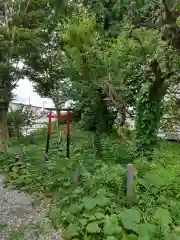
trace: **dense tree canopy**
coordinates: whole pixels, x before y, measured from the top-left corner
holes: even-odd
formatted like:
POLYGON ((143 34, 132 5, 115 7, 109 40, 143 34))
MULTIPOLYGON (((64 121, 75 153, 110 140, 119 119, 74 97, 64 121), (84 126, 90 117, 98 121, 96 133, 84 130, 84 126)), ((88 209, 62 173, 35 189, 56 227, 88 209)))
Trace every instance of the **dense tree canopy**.
MULTIPOLYGON (((17 217, 11 227, 5 230, 7 223, 2 221, 0 231, 10 239, 25 238, 29 236, 43 239, 53 237, 66 239, 107 240, 180 240, 180 177, 179 158, 180 152, 179 143, 166 141, 166 136, 171 140, 180 140, 180 0, 8 0, 0 1, 0 148, 0 169, 4 171, 6 183, 12 183, 40 198, 50 211, 42 223, 20 225, 17 217), (13 97, 12 90, 16 87, 19 78, 27 77, 33 85, 36 92, 42 97, 52 98, 58 115, 66 100, 73 100, 71 127, 67 126, 65 132, 64 119, 60 119, 58 129, 52 121, 52 126, 37 126, 44 129, 33 130, 25 136, 20 135, 21 127, 26 128, 44 119, 45 111, 37 120, 29 107, 24 107, 8 113, 9 103, 13 97), (10 138, 8 143, 8 129, 10 138), (66 157, 64 153, 67 145, 66 157), (11 138, 16 135, 18 139, 11 138), (53 235, 55 229, 58 233, 53 235)), ((28 214, 36 215, 34 209, 28 209, 28 214)))
MULTIPOLYGON (((1 4, 1 41, 0 45, 1 81, 6 87, 8 94, 8 98, 6 102, 6 108, 1 109, 1 125, 6 126, 6 111, 12 95, 12 91, 21 75, 26 76, 33 82, 36 90, 43 97, 50 97, 58 108, 69 98, 77 102, 81 113, 81 123, 87 129, 95 131, 98 135, 111 128, 116 117, 120 115, 119 126, 119 133, 123 138, 122 129, 128 116, 130 116, 129 107, 133 108, 136 121, 136 143, 137 151, 143 148, 143 154, 152 150, 156 139, 162 113, 163 100, 168 90, 179 84, 179 52, 180 47, 179 6, 178 1, 152 1, 148 0, 138 1, 100 0, 102 1, 81 0, 76 2, 68 1, 33 0, 25 2, 21 0, 9 1, 1 4), (19 69, 18 64, 21 60, 24 69, 19 69)), ((1 135, 1 141, 7 140, 7 131, 1 135)))

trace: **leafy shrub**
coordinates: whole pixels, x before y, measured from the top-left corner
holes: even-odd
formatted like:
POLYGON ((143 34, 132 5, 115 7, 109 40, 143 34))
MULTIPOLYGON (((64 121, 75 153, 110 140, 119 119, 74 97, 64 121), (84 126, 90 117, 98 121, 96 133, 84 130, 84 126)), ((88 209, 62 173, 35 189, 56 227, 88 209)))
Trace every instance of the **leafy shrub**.
POLYGON ((174 198, 179 199, 180 183, 179 176, 180 178, 180 169, 178 165, 168 165, 164 167, 158 164, 151 164, 149 171, 145 173, 145 174, 141 180, 141 182, 146 190, 147 191, 156 195, 156 196, 161 195, 167 196, 166 197, 166 198, 170 197, 174 198))
POLYGON ((122 141, 120 141, 119 137, 115 137, 117 136, 113 134, 109 136, 108 135, 104 135, 101 142, 102 144, 102 153, 103 159, 109 162, 110 163, 112 162, 120 164, 129 163, 133 162, 132 161, 131 155, 131 151, 127 144, 122 141))
POLYGON ((79 104, 76 106, 75 107, 72 112, 71 114, 72 116, 72 121, 75 122, 79 122, 81 120, 81 116, 83 109, 83 104, 79 104))
POLYGON ((95 171, 95 172, 92 177, 92 181, 94 182, 94 187, 97 186, 102 187, 100 188, 106 187, 106 189, 107 189, 118 196, 118 197, 122 197, 125 191, 125 171, 122 167, 121 165, 111 165, 103 164, 101 168, 95 171))
POLYGON ((27 107, 22 106, 15 110, 11 110, 8 114, 8 128, 10 137, 15 137, 15 136, 19 139, 21 133, 20 131, 21 127, 26 126, 31 126, 33 123, 35 119, 35 117, 31 109, 27 107))

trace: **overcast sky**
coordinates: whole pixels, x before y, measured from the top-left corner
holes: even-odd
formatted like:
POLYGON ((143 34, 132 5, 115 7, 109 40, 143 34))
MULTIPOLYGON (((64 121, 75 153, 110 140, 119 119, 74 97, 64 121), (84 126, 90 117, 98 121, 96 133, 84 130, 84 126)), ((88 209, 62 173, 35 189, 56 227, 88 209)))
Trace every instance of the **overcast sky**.
POLYGON ((42 99, 33 89, 32 83, 27 79, 21 79, 18 84, 18 87, 13 91, 16 97, 15 98, 14 102, 24 103, 25 104, 29 104, 29 100, 30 102, 30 104, 37 106, 42 106, 43 108, 43 101, 46 108, 47 107, 52 107, 53 105, 53 103, 51 99, 42 99))
MULTIPOLYGON (((31 82, 26 78, 19 80, 18 86, 13 92, 15 96, 13 102, 16 102, 25 104, 29 104, 30 103, 32 105, 42 107, 54 107, 53 101, 50 99, 46 98, 42 98, 33 90, 33 86, 31 82)), ((73 102, 74 101, 68 100, 65 104, 64 108, 69 108, 73 102)))
MULTIPOLYGON (((36 106, 42 106, 43 108, 43 104, 46 107, 53 107, 54 105, 51 99, 43 98, 42 98, 33 90, 33 86, 31 82, 26 78, 22 79, 20 79, 18 83, 18 87, 17 88, 13 90, 14 96, 15 94, 15 99, 12 101, 15 102, 27 104, 31 103, 29 104, 36 106)), ((20 61, 18 64, 19 69, 22 69, 23 65, 24 64, 20 61)))

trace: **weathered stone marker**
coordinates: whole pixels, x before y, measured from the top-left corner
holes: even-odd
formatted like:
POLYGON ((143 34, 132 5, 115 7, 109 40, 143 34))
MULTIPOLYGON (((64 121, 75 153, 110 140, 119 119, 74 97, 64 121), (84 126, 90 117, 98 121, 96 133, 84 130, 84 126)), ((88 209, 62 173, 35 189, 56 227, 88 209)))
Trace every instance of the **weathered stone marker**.
POLYGON ((127 200, 131 202, 134 202, 136 197, 135 196, 135 188, 134 173, 134 165, 132 164, 128 164, 127 167, 127 200))
POLYGON ((21 143, 20 147, 19 154, 18 153, 19 161, 23 161, 24 157, 23 150, 23 145, 21 143))

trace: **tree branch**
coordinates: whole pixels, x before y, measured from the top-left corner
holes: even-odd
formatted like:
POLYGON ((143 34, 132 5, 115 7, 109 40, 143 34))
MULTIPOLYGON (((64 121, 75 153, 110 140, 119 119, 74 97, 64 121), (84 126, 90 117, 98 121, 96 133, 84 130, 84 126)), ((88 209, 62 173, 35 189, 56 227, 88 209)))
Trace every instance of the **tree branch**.
POLYGON ((142 50, 142 54, 143 54, 145 61, 146 59, 146 55, 145 50, 142 43, 138 37, 137 39, 137 37, 132 35, 134 29, 131 29, 129 36, 129 38, 131 38, 138 42, 140 45, 142 50))
POLYGON ((166 0, 162 0, 162 4, 163 3, 166 14, 166 17, 165 21, 169 23, 170 22, 174 21, 173 14, 168 7, 166 0))
POLYGON ((138 23, 140 24, 135 24, 135 27, 134 25, 133 29, 142 28, 157 29, 158 29, 163 26, 163 24, 159 24, 147 23, 138 23))

